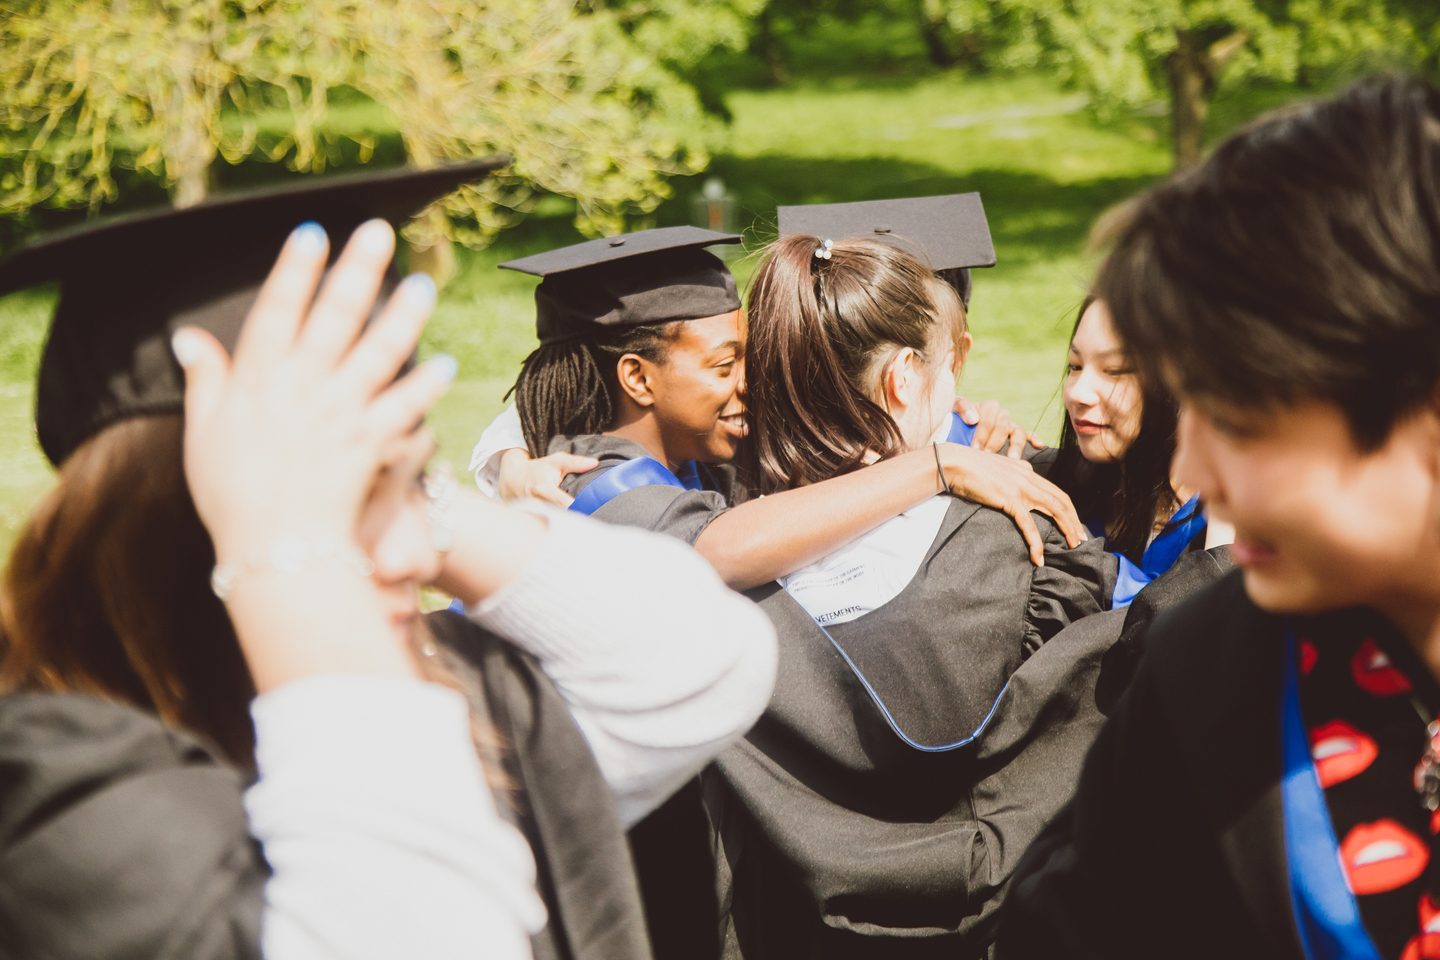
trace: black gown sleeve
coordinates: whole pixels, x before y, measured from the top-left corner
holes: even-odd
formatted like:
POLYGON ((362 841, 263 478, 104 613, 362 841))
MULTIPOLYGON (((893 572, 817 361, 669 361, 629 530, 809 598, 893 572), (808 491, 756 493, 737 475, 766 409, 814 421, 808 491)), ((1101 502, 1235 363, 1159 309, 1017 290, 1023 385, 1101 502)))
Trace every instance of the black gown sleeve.
POLYGON ((1036 521, 1044 535, 1045 565, 1034 569, 1026 611, 1023 638, 1023 653, 1028 656, 1067 626, 1091 615, 1108 609, 1117 574, 1118 564, 1114 556, 1105 551, 1103 540, 1094 537, 1074 549, 1068 549, 1065 540, 1053 523, 1037 514, 1036 521))
POLYGON ((56 960, 97 957, 160 960, 252 960, 259 957, 260 918, 268 869, 247 828, 242 802, 244 783, 239 772, 222 764, 195 741, 140 712, 80 695, 11 695, 0 700, 0 954, 56 960))
POLYGON ((1016 871, 1001 918, 996 956, 1004 960, 1035 958, 1132 958, 1299 957, 1285 893, 1285 864, 1279 805, 1278 688, 1279 662, 1272 629, 1240 599, 1240 582, 1230 577, 1157 620, 1135 677, 1088 753, 1074 798, 1027 849, 1016 871))
POLYGON ((619 494, 595 511, 593 516, 607 522, 639 527, 673 536, 692 546, 713 520, 728 509, 724 496, 718 492, 706 490, 686 490, 670 486, 656 485, 635 488, 619 494))

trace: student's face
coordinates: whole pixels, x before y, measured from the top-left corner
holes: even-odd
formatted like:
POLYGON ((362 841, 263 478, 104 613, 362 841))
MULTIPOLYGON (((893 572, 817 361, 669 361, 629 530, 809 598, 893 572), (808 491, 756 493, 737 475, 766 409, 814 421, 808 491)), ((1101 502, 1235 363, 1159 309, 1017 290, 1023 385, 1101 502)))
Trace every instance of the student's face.
POLYGON ((655 414, 667 455, 677 461, 694 460, 713 464, 732 460, 747 430, 744 400, 744 367, 747 326, 742 310, 726 314, 690 321, 680 326, 678 336, 668 344, 664 362, 656 366, 652 387, 655 414))
POLYGON ((1082 456, 1090 462, 1103 463, 1122 460, 1139 434, 1142 415, 1142 396, 1137 378, 1113 329, 1108 311, 1100 301, 1095 301, 1082 314, 1069 348, 1068 371, 1063 388, 1063 402, 1082 456))
POLYGON ((1232 550, 1252 599, 1265 610, 1302 612, 1365 604, 1396 614, 1407 601, 1435 590, 1431 558, 1436 555, 1440 519, 1436 467, 1440 417, 1432 410, 1404 420, 1376 452, 1359 451, 1338 405, 1311 401, 1276 411, 1238 413, 1182 402, 1175 466, 1180 482, 1199 491, 1212 517, 1235 525, 1236 537, 1232 550))
POLYGON ((360 546, 371 558, 374 568, 373 579, 383 596, 390 623, 398 638, 405 639, 415 627, 419 613, 419 587, 435 580, 440 570, 440 559, 436 550, 422 482, 426 463, 434 451, 435 443, 427 430, 414 433, 395 448, 389 464, 378 477, 362 514, 359 531, 360 546))

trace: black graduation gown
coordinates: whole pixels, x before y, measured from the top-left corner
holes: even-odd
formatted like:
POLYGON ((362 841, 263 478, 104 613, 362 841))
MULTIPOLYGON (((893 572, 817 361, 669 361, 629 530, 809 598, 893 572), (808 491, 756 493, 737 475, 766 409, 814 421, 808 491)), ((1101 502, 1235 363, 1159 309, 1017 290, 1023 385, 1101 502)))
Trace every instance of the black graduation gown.
POLYGON ((222 764, 192 736, 164 727, 151 715, 79 695, 26 694, 0 697, 0 956, 22 960, 64 960, 99 957, 127 960, 235 960, 257 957, 265 869, 260 852, 248 834, 241 798, 245 784, 240 773, 222 764))
POLYGON ((1141 590, 1127 609, 1116 641, 1106 654, 1097 686, 1097 700, 1101 710, 1108 716, 1133 677, 1144 649, 1148 629, 1157 616, 1221 579, 1235 567, 1228 545, 1203 550, 1203 535, 1198 545, 1182 554, 1172 567, 1141 590))
POLYGON ((1052 525, 1040 520, 1047 542, 1047 566, 1035 569, 1010 518, 958 498, 952 502, 915 579, 890 602, 860 619, 829 627, 903 729, 924 745, 951 742, 983 725, 981 734, 965 748, 927 754, 902 743, 858 678, 803 608, 776 584, 754 594, 776 625, 780 644, 779 676, 769 709, 743 743, 721 755, 711 796, 723 843, 722 901, 731 908, 726 953, 755 960, 766 958, 981 956, 990 947, 1000 898, 1022 850, 1071 795, 1085 749, 1103 721, 1092 696, 1102 656, 1119 626, 1110 614, 1092 621, 1113 586, 1115 564, 1097 541, 1069 551, 1052 525))
POLYGON ((998 955, 1002 958, 1298 958, 1303 956, 1292 912, 1283 832, 1281 706, 1284 649, 1282 620, 1257 609, 1248 599, 1238 570, 1155 621, 1131 685, 1087 758, 1075 799, 1028 850, 1016 874, 1002 920, 998 955))
MULTIPOLYGON (((704 489, 687 490, 672 486, 656 485, 638 487, 616 495, 592 514, 596 518, 612 523, 643 528, 677 537, 692 545, 712 520, 744 498, 734 468, 728 464, 706 464, 699 467, 704 489)), ((603 435, 579 435, 552 439, 548 453, 564 452, 597 458, 599 465, 588 473, 566 477, 561 488, 572 497, 617 465, 639 458, 653 458, 649 451, 635 441, 603 435)))
MULTIPOLYGON (((20 694, 0 697, 0 956, 33 960, 104 957, 116 960, 252 960, 259 957, 259 926, 268 867, 246 828, 242 799, 246 779, 186 733, 167 728, 151 715, 80 695, 20 694)), ((501 761, 516 790, 496 800, 524 832, 537 860, 539 891, 549 912, 549 924, 531 943, 537 960, 609 960, 650 957, 632 867, 608 788, 564 702, 531 657, 455 615, 442 612, 428 621, 472 704, 483 704, 505 745, 501 761)))

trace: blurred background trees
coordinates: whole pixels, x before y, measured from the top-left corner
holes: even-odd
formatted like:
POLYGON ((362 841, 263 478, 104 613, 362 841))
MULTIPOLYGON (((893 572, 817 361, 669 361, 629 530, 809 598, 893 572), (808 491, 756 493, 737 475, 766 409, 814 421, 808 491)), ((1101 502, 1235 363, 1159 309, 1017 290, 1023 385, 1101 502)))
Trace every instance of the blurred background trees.
POLYGON ((509 172, 449 201, 454 231, 464 239, 487 240, 545 193, 574 198, 579 226, 589 232, 620 230, 625 216, 651 211, 668 193, 667 178, 704 168, 711 127, 694 89, 676 73, 719 43, 744 44, 746 0, 731 0, 729 17, 706 17, 684 2, 577 6, 570 0, 429 0, 407 3, 360 0, 26 0, 0 15, 0 216, 23 217, 39 207, 100 207, 118 198, 117 173, 131 170, 168 187, 176 204, 193 204, 208 194, 218 163, 263 158, 313 173, 342 161, 366 162, 375 148, 376 125, 395 131, 408 161, 423 165, 504 151, 517 158, 509 172), (359 108, 370 123, 346 124, 345 113, 359 108), (649 56, 645 49, 665 49, 667 58, 649 56))
POLYGON ((586 235, 620 230, 628 218, 647 215, 670 194, 669 179, 705 168, 720 125, 728 120, 726 74, 703 65, 747 49, 774 85, 789 79, 787 38, 802 34, 823 18, 856 21, 877 16, 912 24, 931 65, 975 74, 1045 71, 1084 91, 1100 111, 1163 102, 1170 118, 1175 166, 1192 165, 1203 149, 1207 108, 1221 84, 1257 79, 1305 84, 1340 70, 1393 66, 1436 70, 1440 51, 1440 4, 1427 0, 691 0, 10 0, 0 19, 0 219, 0 240, 23 231, 36 209, 81 207, 93 212, 121 197, 120 185, 161 184, 181 206, 206 196, 220 166, 264 159, 304 173, 367 162, 376 148, 377 122, 397 138, 404 160, 422 165, 502 151, 517 157, 510 172, 448 201, 449 218, 430 217, 411 237, 444 232, 483 244, 547 194, 574 199, 576 224, 586 235))
MULTIPOLYGON (((1171 121, 1174 164, 1180 169, 1198 162, 1204 146, 1207 109, 1220 85, 1254 79, 1305 84, 1328 75, 1394 68, 1436 72, 1440 65, 1440 4, 1432 0, 880 0, 892 17, 913 21, 932 65, 977 73, 1046 71, 1057 74, 1090 96, 1100 110, 1165 102, 1171 121)), ((854 18, 873 11, 877 5, 848 0, 769 0, 754 39, 776 83, 785 80, 783 45, 775 39, 777 19, 802 30, 820 14, 854 18)))

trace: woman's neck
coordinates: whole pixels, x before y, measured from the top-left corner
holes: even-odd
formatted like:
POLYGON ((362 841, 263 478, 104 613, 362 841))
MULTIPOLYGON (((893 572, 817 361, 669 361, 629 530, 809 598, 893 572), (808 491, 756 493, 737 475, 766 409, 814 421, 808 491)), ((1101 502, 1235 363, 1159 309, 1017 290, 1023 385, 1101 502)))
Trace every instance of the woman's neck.
POLYGON ((681 459, 673 456, 667 451, 658 427, 653 416, 643 416, 622 421, 606 431, 604 435, 629 440, 645 448, 650 455, 674 472, 680 467, 681 459))

